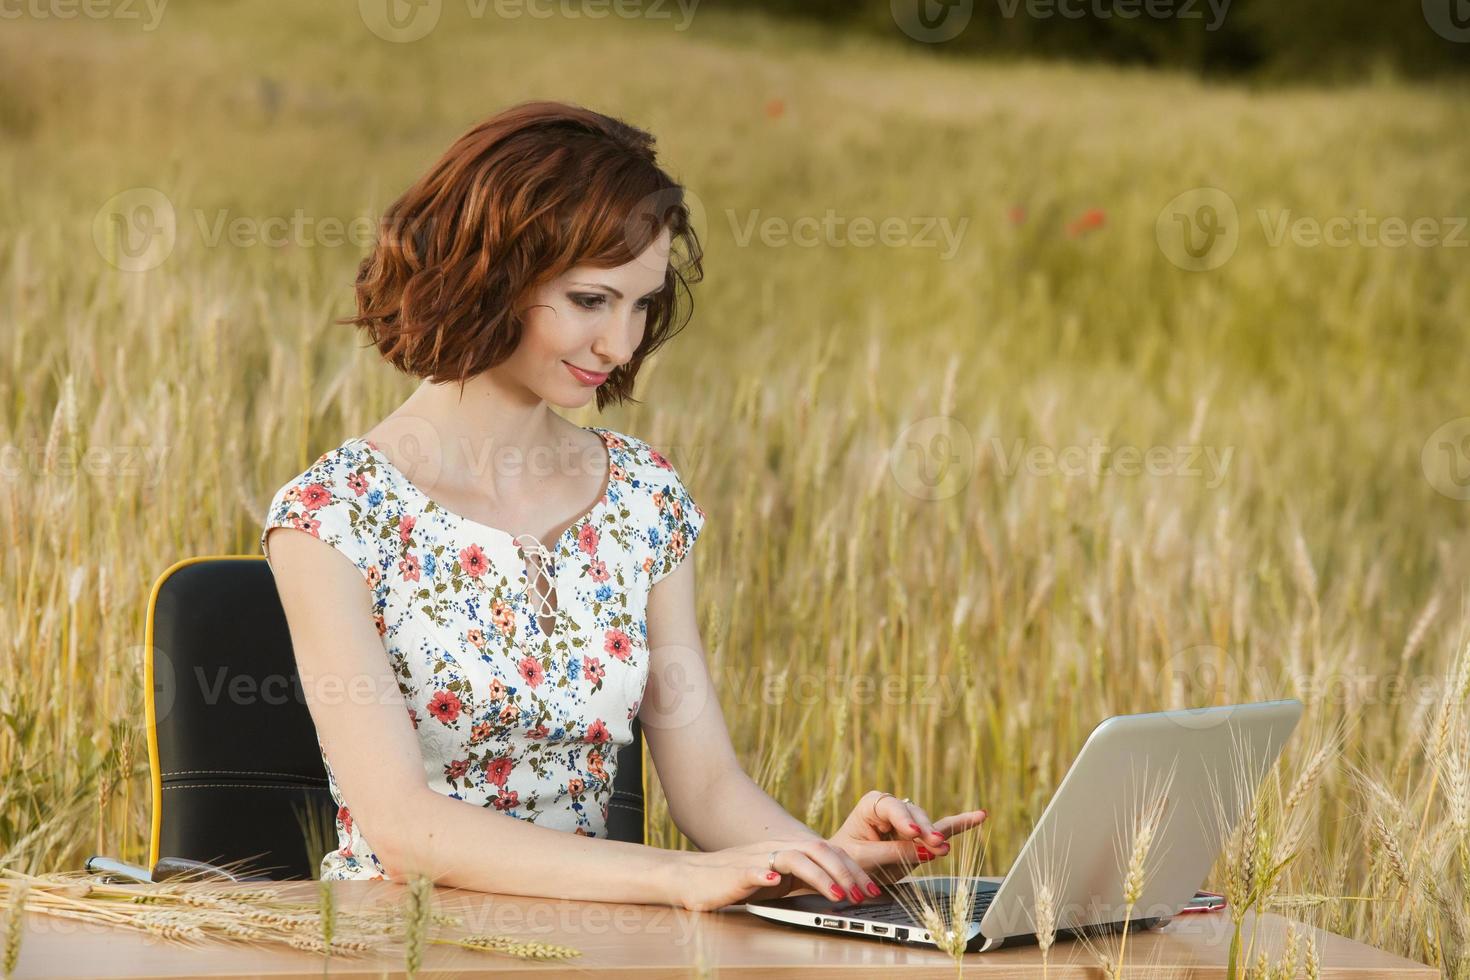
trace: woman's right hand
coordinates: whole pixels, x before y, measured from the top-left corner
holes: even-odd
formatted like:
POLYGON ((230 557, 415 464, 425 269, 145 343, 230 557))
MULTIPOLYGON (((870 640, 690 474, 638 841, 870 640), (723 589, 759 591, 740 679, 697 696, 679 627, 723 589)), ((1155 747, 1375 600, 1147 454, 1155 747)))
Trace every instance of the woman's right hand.
POLYGON ((677 852, 671 867, 671 903, 696 911, 711 910, 748 900, 778 897, 806 886, 834 901, 858 902, 881 895, 877 884, 846 851, 821 837, 766 840, 710 852, 677 852), (775 851, 774 871, 767 868, 775 851))

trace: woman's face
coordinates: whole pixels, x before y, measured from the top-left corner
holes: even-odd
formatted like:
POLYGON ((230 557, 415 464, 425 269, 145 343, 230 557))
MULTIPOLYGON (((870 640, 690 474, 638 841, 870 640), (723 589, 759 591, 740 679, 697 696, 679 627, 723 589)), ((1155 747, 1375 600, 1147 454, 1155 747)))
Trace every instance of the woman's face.
POLYGON ((628 362, 642 341, 650 299, 665 283, 671 235, 666 228, 641 256, 615 269, 578 265, 533 293, 524 320, 522 339, 512 356, 495 369, 547 402, 565 408, 578 408, 594 398, 596 389, 614 369, 628 362))

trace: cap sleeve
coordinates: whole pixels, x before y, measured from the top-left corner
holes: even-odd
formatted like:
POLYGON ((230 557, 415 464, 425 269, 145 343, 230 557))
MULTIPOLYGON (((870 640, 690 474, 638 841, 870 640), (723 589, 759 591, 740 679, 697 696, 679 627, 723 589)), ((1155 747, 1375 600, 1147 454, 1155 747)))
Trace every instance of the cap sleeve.
POLYGON ((382 491, 373 486, 374 478, 371 467, 363 468, 358 458, 343 447, 322 455, 305 471, 282 486, 269 504, 260 539, 260 550, 270 562, 267 537, 273 528, 292 528, 304 531, 323 541, 348 558, 359 570, 372 588, 376 589, 382 580, 373 530, 375 505, 382 500, 382 491))
POLYGON ((672 464, 658 452, 650 448, 647 452, 652 464, 648 470, 656 517, 655 532, 649 536, 653 547, 651 583, 655 584, 674 570, 686 559, 705 523, 705 512, 694 500, 672 464))

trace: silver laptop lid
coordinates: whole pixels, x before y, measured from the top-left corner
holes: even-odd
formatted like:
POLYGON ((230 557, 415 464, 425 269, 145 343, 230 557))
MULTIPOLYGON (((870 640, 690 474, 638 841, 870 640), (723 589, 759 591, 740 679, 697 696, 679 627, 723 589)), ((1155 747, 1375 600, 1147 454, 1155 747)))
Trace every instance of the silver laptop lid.
POLYGON ((1074 928, 1122 921, 1125 915, 1124 887, 1137 827, 1153 805, 1158 817, 1144 866, 1143 885, 1130 919, 1175 915, 1202 885, 1229 834, 1300 719, 1303 707, 1299 700, 1287 700, 1116 716, 1105 720, 1093 730, 1030 835, 981 922, 981 932, 990 939, 1033 934, 1036 891, 1042 881, 1050 882, 1057 928, 1074 928))

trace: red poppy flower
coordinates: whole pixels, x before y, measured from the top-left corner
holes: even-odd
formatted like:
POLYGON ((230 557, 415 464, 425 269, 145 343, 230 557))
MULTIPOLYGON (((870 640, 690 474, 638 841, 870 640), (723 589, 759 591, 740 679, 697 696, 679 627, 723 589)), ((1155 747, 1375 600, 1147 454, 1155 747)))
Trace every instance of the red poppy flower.
POLYGON ((444 767, 445 774, 448 779, 455 780, 461 779, 465 775, 469 768, 469 764, 468 760, 453 760, 444 767))
POLYGON ((1066 230, 1068 237, 1074 238, 1086 232, 1094 230, 1103 226, 1106 220, 1106 212, 1099 208, 1090 208, 1067 225, 1066 230))
POLYGON ((408 543, 417 519, 412 516, 405 515, 400 517, 398 528, 400 539, 404 544, 408 543))
POLYGON ((583 740, 595 743, 602 743, 610 740, 610 734, 606 726, 602 720, 599 718, 593 721, 588 727, 583 740))
POLYGON ((578 545, 583 552, 589 555, 595 554, 599 539, 599 534, 595 526, 589 522, 583 525, 578 535, 578 545))

